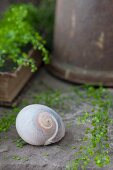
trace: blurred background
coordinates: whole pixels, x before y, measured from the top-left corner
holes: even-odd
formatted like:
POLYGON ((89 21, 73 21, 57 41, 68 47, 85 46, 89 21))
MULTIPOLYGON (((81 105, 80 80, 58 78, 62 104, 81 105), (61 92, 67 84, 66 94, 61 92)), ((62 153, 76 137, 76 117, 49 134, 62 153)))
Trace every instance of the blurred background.
MULTIPOLYGON (((34 49, 39 48, 37 49, 42 51, 43 61, 47 64, 47 70, 53 75, 59 78, 70 82, 84 84, 100 85, 109 86, 113 86, 113 50, 112 46, 113 42, 113 31, 112 16, 113 18, 112 7, 113 7, 110 1, 102 0, 104 1, 85 0, 70 0, 37 0, 27 1, 29 0, 22 1, 6 0, 0 2, 0 6, 1 18, 2 18, 4 13, 12 4, 16 6, 16 4, 33 4, 36 9, 35 14, 33 14, 33 9, 32 12, 28 17, 28 22, 30 18, 32 18, 29 24, 33 29, 34 20, 37 27, 37 32, 43 37, 44 42, 41 37, 38 37, 38 43, 36 44, 35 36, 32 42, 34 44, 34 49)), ((33 63, 33 61, 29 60, 25 62, 26 54, 24 54, 23 59, 19 60, 15 58, 13 60, 19 65, 23 65, 25 66, 30 65, 35 70, 33 63)), ((5 37, 9 36, 10 38, 14 36, 15 30, 13 35, 9 29, 5 37)), ((4 31, 4 25, 5 21, 1 22, 2 31, 4 31)), ((4 49, 0 46, 4 53, 6 46, 5 42, 4 49)), ((24 31, 23 36, 25 36, 25 27, 23 27, 24 31)), ((23 38, 27 39, 29 34, 23 38)), ((19 40, 15 43, 20 44, 19 40)), ((3 59, 2 64, 6 61, 1 57, 3 59)), ((30 40, 27 45, 31 44, 30 40)), ((22 34, 21 29, 19 35, 22 34)), ((3 38, 3 34, 1 34, 1 38, 3 38)), ((6 29, 8 27, 5 23, 6 29)), ((8 24, 9 22, 7 17, 8 24)), ((18 31, 19 24, 17 29, 18 31)), ((18 13, 18 9, 16 12, 18 13)))

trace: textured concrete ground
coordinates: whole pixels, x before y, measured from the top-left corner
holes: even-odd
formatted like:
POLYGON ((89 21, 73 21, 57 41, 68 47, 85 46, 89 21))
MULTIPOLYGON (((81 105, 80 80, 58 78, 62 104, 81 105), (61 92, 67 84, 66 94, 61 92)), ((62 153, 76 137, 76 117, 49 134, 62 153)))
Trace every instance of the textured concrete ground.
MULTIPOLYGON (((73 93, 71 90, 75 85, 70 84, 57 79, 48 74, 44 69, 40 69, 42 70, 34 76, 30 81, 24 90, 22 91, 21 96, 22 100, 27 100, 31 104, 33 101, 33 96, 41 92, 45 92, 49 89, 59 89, 62 91, 62 95, 69 96, 70 100, 65 99, 64 105, 59 108, 55 107, 56 108, 53 107, 62 117, 65 123, 66 129, 66 134, 64 138, 59 142, 55 144, 48 146, 37 147, 35 146, 26 145, 22 148, 18 148, 15 143, 14 140, 18 138, 18 135, 14 126, 8 132, 0 133, 0 139, 1 137, 0 146, 0 170, 65 170, 65 168, 67 164, 70 160, 74 159, 74 154, 76 153, 76 149, 83 143, 82 139, 84 135, 84 129, 85 131, 85 127, 89 126, 87 124, 83 125, 78 125, 77 122, 77 117, 82 114, 82 113, 85 109, 86 108, 90 110, 90 106, 83 102, 79 103, 75 94, 73 99, 73 93)), ((0 112, 1 116, 2 114, 11 110, 10 108, 6 108, 0 107, 0 112)), ((103 170, 113 170, 113 164, 112 166, 113 158, 112 161, 110 165, 104 168, 101 169, 103 170)), ((89 170, 97 170, 96 166, 90 165, 89 170)), ((111 153, 111 158, 112 156, 112 151, 111 153)), ((112 140, 111 143, 112 145, 112 140)))

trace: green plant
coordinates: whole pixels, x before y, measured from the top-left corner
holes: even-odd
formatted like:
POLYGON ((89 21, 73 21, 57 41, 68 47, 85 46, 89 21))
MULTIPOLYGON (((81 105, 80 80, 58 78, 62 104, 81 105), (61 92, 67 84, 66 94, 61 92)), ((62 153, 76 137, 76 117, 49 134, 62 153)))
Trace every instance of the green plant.
POLYGON ((85 112, 83 116, 79 118, 79 122, 83 123, 87 121, 90 125, 88 128, 86 128, 84 140, 85 144, 79 148, 78 152, 74 155, 77 157, 74 161, 71 162, 69 166, 67 166, 67 170, 78 170, 79 168, 83 169, 87 169, 86 168, 91 161, 94 161, 97 166, 99 167, 103 167, 108 164, 109 164, 110 160, 109 151, 109 145, 108 138, 109 140, 108 133, 108 127, 112 122, 112 120, 110 118, 109 111, 112 106, 112 100, 111 96, 107 90, 102 87, 98 88, 95 88, 91 86, 86 86, 84 87, 85 91, 85 94, 84 91, 81 91, 80 96, 81 98, 81 96, 86 99, 87 97, 87 100, 85 100, 93 105, 93 107, 91 113, 87 112, 85 112))
POLYGON ((34 6, 31 4, 20 4, 18 5, 14 5, 9 8, 2 16, 2 18, 0 21, 0 67, 5 67, 5 64, 10 61, 12 61, 17 66, 21 65, 22 66, 29 66, 31 67, 31 71, 35 71, 36 69, 35 61, 31 58, 28 56, 28 52, 29 46, 36 50, 37 48, 42 54, 43 62, 48 63, 49 60, 48 56, 48 52, 45 47, 44 48, 46 42, 43 39, 39 34, 37 31, 36 25, 37 21, 37 13, 38 9, 34 6))
POLYGON ((23 140, 20 138, 17 139, 12 142, 16 143, 16 146, 20 148, 23 148, 27 143, 23 140))
POLYGON ((18 107, 14 107, 10 112, 9 110, 7 114, 7 112, 3 114, 0 118, 0 134, 2 132, 6 132, 12 127, 10 126, 14 126, 15 125, 16 117, 18 113, 22 108, 22 106, 20 107, 16 108, 18 107))
POLYGON ((12 158, 12 159, 17 160, 21 160, 21 157, 16 155, 15 154, 12 158))
POLYGON ((61 92, 58 90, 49 90, 45 92, 43 92, 39 94, 34 97, 34 102, 37 103, 43 104, 49 106, 49 107, 53 107, 57 106, 57 107, 62 105, 63 103, 63 98, 61 102, 61 92))
POLYGON ((14 160, 18 161, 22 161, 23 163, 29 160, 29 157, 24 156, 26 157, 21 157, 17 155, 15 155, 11 158, 14 160))
POLYGON ((16 114, 10 113, 12 114, 10 114, 6 116, 1 117, 0 120, 0 132, 4 132, 8 131, 11 126, 15 124, 16 114))

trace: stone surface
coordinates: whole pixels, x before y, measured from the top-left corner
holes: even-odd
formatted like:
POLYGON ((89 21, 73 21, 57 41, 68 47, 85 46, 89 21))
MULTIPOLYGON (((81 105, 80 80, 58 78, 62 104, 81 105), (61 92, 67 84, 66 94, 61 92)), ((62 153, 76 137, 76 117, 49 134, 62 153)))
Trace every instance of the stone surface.
MULTIPOLYGON (((62 91, 62 95, 69 96, 70 100, 66 99, 65 104, 65 106, 63 106, 59 109, 60 108, 52 108, 55 109, 61 115, 65 123, 66 129, 66 134, 64 138, 59 142, 51 145, 49 146, 44 146, 38 147, 36 146, 26 145, 22 148, 18 148, 15 143, 14 140, 18 138, 18 135, 14 126, 9 131, 4 133, 0 133, 1 140, 0 145, 0 170, 55 170, 63 170, 67 169, 65 168, 69 161, 73 159, 78 147, 83 144, 82 137, 83 139, 85 128, 89 126, 88 124, 82 125, 78 125, 77 122, 77 117, 82 114, 82 113, 86 108, 90 111, 91 106, 85 103, 82 103, 78 104, 78 100, 75 94, 74 99, 73 98, 73 92, 69 89, 71 89, 76 85, 66 83, 66 82, 57 79, 48 74, 43 68, 40 72, 36 73, 36 74, 27 85, 25 89, 22 91, 21 95, 21 99, 24 100, 28 100, 30 104, 31 103, 33 102, 33 97, 36 93, 45 92, 49 89, 59 89, 62 91), (19 160, 14 159, 14 157, 19 157, 19 160), (75 149, 73 147, 74 145, 75 149)), ((10 108, 4 108, 0 107, 0 115, 11 110, 10 108)), ((104 168, 101 169, 103 170, 113 170, 113 164, 112 166, 113 158, 112 161, 110 165, 104 168)), ((96 170, 99 169, 92 165, 86 169, 91 170, 96 170)), ((111 140, 111 145, 112 143, 112 138, 111 140)), ((111 154, 112 156, 112 151, 111 154)))

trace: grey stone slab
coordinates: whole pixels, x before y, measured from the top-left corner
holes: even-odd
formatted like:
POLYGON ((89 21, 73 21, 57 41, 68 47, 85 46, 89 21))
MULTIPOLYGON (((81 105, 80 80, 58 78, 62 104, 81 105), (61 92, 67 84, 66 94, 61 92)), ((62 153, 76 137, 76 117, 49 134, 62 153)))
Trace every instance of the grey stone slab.
MULTIPOLYGON (((52 89, 59 89, 62 91, 62 95, 71 96, 73 100, 69 101, 67 100, 65 103, 66 107, 60 109, 56 108, 55 108, 62 117, 64 121, 66 128, 66 134, 64 138, 60 141, 57 143, 47 146, 40 146, 42 147, 32 146, 27 144, 22 148, 18 148, 14 142, 14 140, 18 138, 18 135, 16 131, 15 126, 11 128, 8 132, 4 133, 0 133, 1 140, 0 145, 0 170, 63 170, 67 169, 65 168, 69 161, 73 160, 76 157, 74 156, 77 151, 78 147, 84 144, 83 141, 84 134, 85 128, 91 126, 88 124, 82 125, 78 125, 77 122, 77 118, 82 114, 85 109, 90 110, 91 106, 90 105, 83 102, 82 101, 79 105, 77 102, 77 97, 73 98, 73 93, 70 92, 70 89, 76 85, 74 85, 70 84, 57 79, 48 74, 45 70, 42 69, 39 73, 35 75, 27 85, 26 87, 21 94, 21 98, 23 99, 30 100, 28 101, 32 103, 34 94, 38 93, 39 92, 43 92, 51 88, 52 89), (20 159, 21 160, 16 160, 12 158, 17 155, 20 159), (77 147, 73 150, 72 148, 73 146, 77 147), (67 108, 70 107, 69 109, 67 108)), ((112 132, 111 135, 111 163, 110 165, 103 168, 100 170, 113 170, 113 155, 112 148, 113 144, 112 139, 112 132)), ((0 108, 0 115, 2 115, 6 112, 10 111, 12 109, 4 108, 0 108)), ((97 170, 98 168, 94 166, 96 165, 91 165, 86 169, 91 170, 97 170)))

